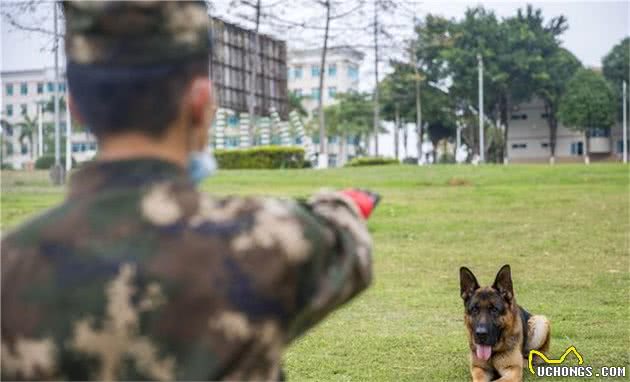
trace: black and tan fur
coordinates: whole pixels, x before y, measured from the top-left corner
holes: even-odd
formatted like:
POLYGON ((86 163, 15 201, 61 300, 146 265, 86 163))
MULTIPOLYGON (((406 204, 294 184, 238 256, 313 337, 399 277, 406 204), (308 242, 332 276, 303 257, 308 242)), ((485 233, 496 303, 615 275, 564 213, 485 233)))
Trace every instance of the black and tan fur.
POLYGON ((480 287, 474 274, 466 267, 460 268, 460 289, 465 308, 465 324, 468 335, 470 350, 470 368, 473 382, 488 381, 522 381, 523 370, 529 351, 533 349, 546 353, 548 349, 550 340, 550 324, 546 317, 538 315, 531 315, 516 303, 512 282, 511 273, 509 265, 504 265, 499 271, 492 286, 488 287, 480 287), (486 356, 482 351, 480 359, 477 352, 479 344, 486 349, 491 346, 490 359, 484 360, 486 356))

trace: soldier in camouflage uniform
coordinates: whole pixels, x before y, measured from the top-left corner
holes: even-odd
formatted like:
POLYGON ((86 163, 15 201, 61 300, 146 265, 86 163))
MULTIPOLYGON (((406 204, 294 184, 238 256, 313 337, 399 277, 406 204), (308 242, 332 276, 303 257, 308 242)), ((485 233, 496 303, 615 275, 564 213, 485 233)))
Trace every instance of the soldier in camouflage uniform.
POLYGON ((207 11, 203 3, 175 2, 121 2, 117 3, 71 2, 63 4, 66 20, 66 45, 67 69, 73 110, 96 134, 101 150, 98 158, 75 173, 65 202, 16 230, 2 240, 2 292, 1 362, 3 379, 194 380, 279 380, 282 353, 289 343, 371 284, 371 239, 364 222, 377 200, 374 194, 357 190, 318 193, 304 203, 275 199, 208 196, 198 192, 185 170, 188 152, 206 142, 211 115, 211 87, 207 72, 210 43, 207 11))

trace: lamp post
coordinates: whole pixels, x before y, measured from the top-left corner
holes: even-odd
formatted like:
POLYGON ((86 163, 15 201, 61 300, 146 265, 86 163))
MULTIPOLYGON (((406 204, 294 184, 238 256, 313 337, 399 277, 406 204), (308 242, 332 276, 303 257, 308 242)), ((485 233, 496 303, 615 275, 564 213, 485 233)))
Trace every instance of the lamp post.
POLYGON ((54 185, 60 185, 64 183, 64 169, 61 164, 60 157, 60 135, 59 96, 59 69, 58 54, 59 46, 58 31, 57 2, 54 0, 53 5, 54 33, 54 85, 53 89, 54 93, 54 114, 55 136, 55 161, 53 166, 51 169, 51 179, 54 185))
POLYGON ((37 103, 38 121, 38 138, 37 151, 38 157, 44 156, 43 155, 43 102, 41 101, 37 103))
POLYGON ((485 159, 484 130, 483 123, 484 119, 483 102, 483 60, 481 54, 477 54, 478 68, 478 103, 479 125, 479 159, 480 163, 483 163, 485 159))
POLYGON ((628 115, 627 117, 628 110, 627 87, 626 81, 623 81, 622 91, 623 95, 623 103, 622 107, 623 113, 623 125, 622 127, 623 131, 622 135, 623 135, 622 147, 623 157, 623 163, 628 163, 628 115))

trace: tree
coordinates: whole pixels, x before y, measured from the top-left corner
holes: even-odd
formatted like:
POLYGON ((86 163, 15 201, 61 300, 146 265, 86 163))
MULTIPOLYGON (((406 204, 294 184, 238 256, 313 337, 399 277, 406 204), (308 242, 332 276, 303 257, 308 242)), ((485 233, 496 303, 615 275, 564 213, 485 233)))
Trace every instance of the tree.
POLYGON ((370 95, 363 93, 352 92, 348 93, 340 93, 336 95, 336 103, 325 108, 324 111, 326 115, 327 127, 327 132, 329 137, 338 137, 341 139, 340 148, 340 161, 344 162, 346 154, 346 146, 348 138, 353 137, 358 140, 366 139, 370 133, 372 120, 370 116, 372 107, 372 101, 370 95))
MULTIPOLYGON (((385 119, 399 121, 413 121, 416 115, 416 100, 414 96, 416 83, 414 78, 415 72, 413 66, 406 63, 392 61, 391 65, 394 69, 393 73, 388 74, 379 85, 382 96, 382 112, 385 119)), ((428 126, 429 137, 435 146, 441 139, 453 137, 455 133, 454 106, 449 95, 431 83, 426 83, 420 96, 423 107, 423 119, 428 126)))
POLYGON ((580 62, 572 53, 565 49, 558 47, 551 52, 545 59, 544 64, 544 72, 539 77, 541 80, 537 93, 543 101, 547 123, 549 128, 549 140, 550 156, 549 160, 551 164, 555 163, 555 153, 557 137, 558 117, 558 110, 561 97, 565 94, 567 84, 572 77, 581 66, 580 62))
POLYGON ((418 21, 414 20, 415 41, 410 42, 409 50, 410 60, 409 64, 413 67, 413 79, 415 86, 416 120, 417 144, 418 159, 420 162, 420 154, 422 149, 423 135, 422 108, 422 88, 425 82, 430 81, 435 85, 439 84, 444 77, 444 72, 446 65, 441 55, 442 51, 452 46, 453 36, 449 35, 449 30, 452 26, 452 22, 439 16, 427 15, 424 21, 418 21))
POLYGON ((587 69, 579 69, 571 79, 567 85, 566 93, 560 101, 558 118, 566 126, 572 129, 583 132, 585 136, 585 149, 584 154, 585 163, 589 164, 590 135, 593 129, 609 129, 615 123, 615 112, 614 95, 612 90, 607 82, 602 75, 591 70, 587 69))
MULTIPOLYGON (((450 93, 460 101, 474 108, 473 100, 477 98, 478 85, 477 80, 477 54, 482 55, 484 62, 484 109, 489 118, 497 122, 504 133, 504 141, 507 142, 511 109, 514 105, 530 99, 540 87, 545 79, 545 60, 558 45, 558 36, 567 29, 566 20, 562 15, 545 22, 541 10, 528 6, 523 12, 520 8, 515 16, 499 21, 493 13, 481 7, 468 9, 463 20, 452 25, 450 33, 454 38, 452 47, 444 51, 443 55, 448 63, 449 73, 453 83, 450 93)), ((503 147, 503 159, 507 161, 507 149, 503 147)))
POLYGON ((288 94, 288 99, 289 111, 296 110, 300 116, 305 117, 309 114, 308 113, 302 104, 303 97, 298 95, 294 92, 289 91, 288 94))
POLYGON ((608 54, 602 59, 604 77, 609 81, 614 91, 616 98, 616 105, 618 105, 618 119, 621 120, 622 116, 622 82, 625 81, 630 87, 630 37, 625 37, 621 42, 614 46, 608 54))
POLYGON ((29 143, 29 150, 31 159, 33 159, 35 150, 34 151, 35 143, 34 136, 37 131, 38 127, 38 121, 37 117, 30 117, 27 112, 24 108, 21 113, 22 119, 21 121, 14 124, 14 126, 19 128, 20 133, 18 139, 20 144, 24 145, 24 141, 27 139, 29 143))

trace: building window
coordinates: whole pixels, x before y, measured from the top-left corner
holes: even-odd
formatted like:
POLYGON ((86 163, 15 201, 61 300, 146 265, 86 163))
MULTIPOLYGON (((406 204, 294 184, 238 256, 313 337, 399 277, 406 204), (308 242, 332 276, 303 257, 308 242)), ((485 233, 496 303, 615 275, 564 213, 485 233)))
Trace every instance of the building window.
POLYGON ((238 147, 240 143, 240 140, 238 136, 229 136, 225 138, 225 147, 229 148, 230 147, 238 147))
MULTIPOLYGON (((621 139, 617 141, 617 152, 621 154, 623 154, 623 139, 621 139)), ((626 146, 630 151, 630 139, 629 139, 626 144, 628 146, 626 146)))
POLYGON ((6 87, 6 95, 8 96, 12 96, 13 94, 13 84, 7 84, 6 87))
POLYGON ((319 77, 320 75, 320 67, 316 65, 312 65, 314 66, 311 66, 311 76, 314 77, 319 77))
POLYGON ((21 114, 26 114, 28 109, 27 108, 27 104, 22 104, 20 105, 21 107, 21 114))
POLYGON ((20 94, 23 95, 27 95, 28 93, 28 87, 26 82, 22 82, 20 86, 20 94))
POLYGON ((514 143, 516 144, 512 144, 512 149, 525 149, 527 148, 527 144, 525 143, 514 143))
POLYGON ((541 116, 542 119, 546 119, 550 116, 546 113, 542 113, 541 116))
POLYGON ((287 68, 287 79, 291 79, 292 68, 291 70, 291 68, 287 68))
POLYGON ((312 99, 319 99, 320 93, 320 92, 319 88, 312 88, 312 90, 311 95, 312 99))
POLYGON ((51 93, 54 92, 54 86, 52 82, 48 82, 47 85, 47 91, 51 93))
POLYGON ((300 66, 296 66, 294 70, 294 77, 295 79, 299 79, 302 78, 303 72, 303 68, 300 66))
POLYGON ((549 143, 545 142, 542 142, 541 144, 541 148, 547 148, 549 147, 549 143))
POLYGON ((358 78, 358 68, 354 66, 349 66, 347 69, 347 74, 349 78, 353 80, 357 80, 358 78))
POLYGON ((335 154, 330 154, 328 158, 328 166, 331 167, 336 167, 337 165, 337 155, 335 154))
POLYGON ((336 87, 329 87, 328 90, 328 94, 329 98, 335 98, 336 94, 336 87))
POLYGON ((65 92, 66 88, 66 87, 65 83, 59 83, 58 86, 59 92, 65 92))
POLYGON ((526 120, 527 118, 527 114, 512 114, 511 116, 511 120, 526 120))
POLYGON ((336 77, 336 75, 337 69, 336 64, 332 64, 328 66, 328 76, 331 77, 336 77))
POLYGON ((583 142, 574 142, 572 143, 571 144, 571 155, 575 155, 579 156, 583 155, 583 142))
POLYGON ((236 115, 232 114, 233 115, 229 115, 227 119, 227 125, 230 126, 237 126, 238 124, 238 119, 236 115))
POLYGON ((593 128, 589 129, 589 136, 592 137, 609 137, 610 135, 610 129, 602 128, 593 128))
POLYGON ((44 84, 42 82, 38 82, 37 85, 37 94, 43 94, 44 88, 44 84))
POLYGON ((6 114, 9 118, 10 117, 13 115, 13 105, 7 104, 6 107, 6 114))
POLYGON ((328 143, 331 144, 336 144, 338 140, 338 137, 334 136, 330 136, 329 138, 328 136, 328 143))

